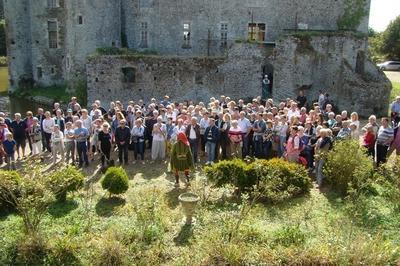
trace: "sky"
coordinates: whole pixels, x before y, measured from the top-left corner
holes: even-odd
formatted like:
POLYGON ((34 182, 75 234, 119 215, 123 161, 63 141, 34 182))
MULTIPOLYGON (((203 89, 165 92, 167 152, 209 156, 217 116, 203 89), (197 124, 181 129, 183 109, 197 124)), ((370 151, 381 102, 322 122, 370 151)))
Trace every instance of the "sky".
POLYGON ((400 15, 400 0, 371 0, 370 27, 377 31, 384 31, 391 21, 395 19, 396 17, 400 15))

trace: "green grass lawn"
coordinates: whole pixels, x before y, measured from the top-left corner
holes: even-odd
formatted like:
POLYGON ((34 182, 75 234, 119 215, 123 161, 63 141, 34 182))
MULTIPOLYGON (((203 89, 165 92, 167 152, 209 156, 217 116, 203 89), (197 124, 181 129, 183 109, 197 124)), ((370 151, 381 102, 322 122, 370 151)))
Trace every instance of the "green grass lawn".
MULTIPOLYGON (((211 188, 206 182, 202 172, 198 171, 193 176, 197 178, 189 189, 184 188, 176 189, 173 185, 174 177, 166 172, 166 164, 143 165, 139 164, 127 166, 127 171, 130 178, 130 187, 126 195, 120 198, 111 198, 100 188, 99 173, 87 177, 93 181, 85 189, 70 195, 66 203, 55 203, 51 205, 42 225, 43 237, 52 251, 48 264, 67 265, 257 265, 263 264, 274 265, 307 265, 314 264, 349 265, 394 265, 400 258, 400 235, 398 231, 400 227, 400 212, 379 193, 372 195, 357 203, 360 208, 331 192, 321 193, 315 188, 308 195, 276 205, 258 202, 247 215, 242 215, 242 207, 248 205, 246 199, 240 200, 232 195, 232 190, 211 188), (201 199, 194 226, 185 226, 178 198, 180 194, 189 190, 200 195, 201 199), (242 220, 241 225, 237 228, 238 220, 242 220)), ((10 265, 17 253, 25 253, 29 257, 33 251, 18 243, 23 242, 22 219, 14 214, 1 214, 0 219, 0 265, 10 265)), ((91 166, 85 173, 91 173, 95 168, 91 166)))

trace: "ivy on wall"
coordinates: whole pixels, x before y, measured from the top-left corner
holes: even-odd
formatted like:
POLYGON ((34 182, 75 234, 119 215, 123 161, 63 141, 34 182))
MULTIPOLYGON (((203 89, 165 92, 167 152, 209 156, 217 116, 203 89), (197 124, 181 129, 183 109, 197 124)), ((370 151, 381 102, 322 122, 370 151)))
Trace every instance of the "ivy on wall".
POLYGON ((357 29, 361 22, 364 17, 368 15, 368 12, 366 8, 366 0, 345 0, 345 6, 343 15, 338 19, 337 24, 339 30, 357 30, 357 29))

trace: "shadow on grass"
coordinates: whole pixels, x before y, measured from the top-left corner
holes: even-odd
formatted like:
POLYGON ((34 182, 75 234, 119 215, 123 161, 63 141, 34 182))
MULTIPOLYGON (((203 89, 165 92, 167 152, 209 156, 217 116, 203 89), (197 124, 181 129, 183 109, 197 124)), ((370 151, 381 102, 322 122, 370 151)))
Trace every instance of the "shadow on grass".
POLYGON ((188 189, 186 188, 174 188, 165 194, 166 196, 167 205, 172 209, 174 209, 179 206, 179 198, 178 200, 179 195, 180 195, 188 191, 188 189))
POLYGON ((77 208, 79 204, 74 200, 68 200, 63 202, 59 201, 56 201, 52 203, 49 207, 48 211, 51 216, 55 218, 59 218, 64 216, 68 214, 77 208))
POLYGON ((100 216, 105 217, 109 217, 113 215, 116 208, 117 208, 126 204, 126 200, 122 198, 116 197, 106 198, 104 197, 100 199, 96 205, 95 210, 96 208, 96 213, 100 216))
POLYGON ((190 239, 192 238, 194 229, 192 225, 188 225, 184 224, 181 228, 181 229, 178 235, 173 239, 174 243, 178 246, 185 246, 190 245, 190 239))

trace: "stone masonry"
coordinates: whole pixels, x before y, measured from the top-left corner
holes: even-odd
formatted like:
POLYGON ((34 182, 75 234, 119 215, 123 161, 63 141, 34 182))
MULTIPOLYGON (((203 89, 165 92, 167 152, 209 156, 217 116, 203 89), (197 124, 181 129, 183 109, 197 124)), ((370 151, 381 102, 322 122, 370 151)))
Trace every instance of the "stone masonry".
MULTIPOLYGON (((351 0, 186 0, 179 1, 162 0, 4 0, 11 91, 23 87, 28 88, 34 85, 47 86, 55 84, 68 84, 71 88, 76 80, 87 82, 89 100, 133 99, 159 97, 167 93, 176 100, 183 99, 207 100, 211 96, 226 94, 236 98, 251 98, 260 94, 262 76, 268 73, 273 81, 274 99, 279 100, 295 95, 300 87, 308 87, 307 95, 312 100, 319 89, 329 91, 339 106, 366 113, 372 111, 383 114, 390 92, 390 84, 368 59, 366 39, 359 36, 368 33, 368 15, 364 16, 350 34, 339 31, 338 22, 345 14, 351 0), (155 51, 159 56, 126 55, 122 56, 96 55, 96 49, 106 47, 125 48, 141 52, 155 51)), ((364 0, 364 10, 369 11, 370 0, 364 0)))

